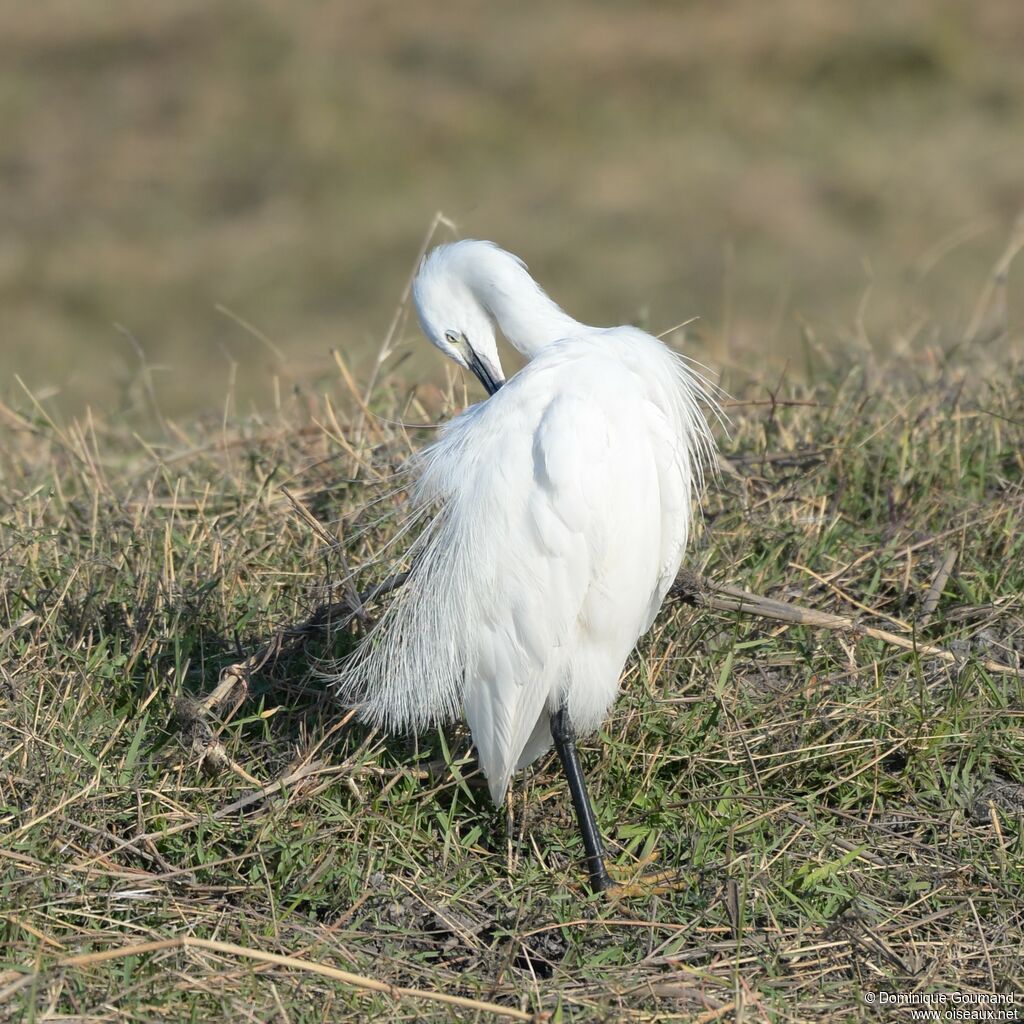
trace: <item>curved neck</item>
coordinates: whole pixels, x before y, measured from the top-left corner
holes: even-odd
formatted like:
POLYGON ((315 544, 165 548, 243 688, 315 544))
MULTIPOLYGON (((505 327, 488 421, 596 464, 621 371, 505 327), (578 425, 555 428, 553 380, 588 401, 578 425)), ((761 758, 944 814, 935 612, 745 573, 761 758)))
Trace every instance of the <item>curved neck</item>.
POLYGON ((471 269, 467 283, 477 301, 495 320, 508 342, 527 358, 531 358, 545 346, 559 339, 576 334, 587 328, 564 312, 540 287, 518 260, 498 250, 489 259, 480 261, 471 269))

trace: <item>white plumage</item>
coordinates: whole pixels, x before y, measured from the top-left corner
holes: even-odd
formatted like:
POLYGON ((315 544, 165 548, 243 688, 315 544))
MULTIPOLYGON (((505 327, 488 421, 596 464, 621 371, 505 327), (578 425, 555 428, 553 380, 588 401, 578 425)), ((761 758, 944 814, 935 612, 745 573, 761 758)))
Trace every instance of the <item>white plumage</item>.
POLYGON ((423 262, 413 293, 423 331, 438 348, 479 376, 492 395, 446 424, 438 440, 414 458, 413 508, 437 510, 415 547, 410 577, 339 678, 344 694, 361 703, 364 719, 392 730, 418 729, 465 713, 494 802, 502 803, 512 774, 551 748, 551 716, 564 707, 576 736, 598 728, 616 697, 621 669, 638 638, 650 628, 680 565, 692 522, 691 505, 713 443, 699 403, 712 401, 701 379, 662 342, 635 327, 593 328, 569 318, 535 283, 520 260, 490 243, 468 240, 436 248, 423 262), (495 320, 508 341, 530 361, 504 385, 493 332, 495 320))

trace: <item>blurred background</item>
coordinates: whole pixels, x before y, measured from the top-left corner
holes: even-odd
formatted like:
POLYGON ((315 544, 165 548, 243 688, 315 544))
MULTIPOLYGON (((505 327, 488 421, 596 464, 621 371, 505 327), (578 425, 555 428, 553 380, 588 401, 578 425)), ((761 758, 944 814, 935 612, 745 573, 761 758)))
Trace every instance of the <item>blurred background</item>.
MULTIPOLYGON (((489 237, 523 256, 546 289, 576 317, 596 324, 635 321, 657 332, 696 315, 687 349, 717 365, 782 366, 809 329, 820 345, 841 345, 852 332, 882 348, 901 338, 958 338, 1024 204, 1024 6, 1019 0, 862 2, 735 0, 729 4, 646 2, 380 4, 371 0, 136 3, 52 1, 0 6, 0 395, 18 392, 14 377, 64 410, 142 408, 145 364, 159 404, 168 416, 219 409, 232 388, 240 411, 269 406, 282 389, 313 388, 338 374, 330 350, 339 349, 358 381, 367 380, 432 217, 441 209, 464 236, 489 237)), ((444 370, 407 319, 386 368, 415 352, 400 371, 443 378, 444 370)), ((1009 316, 1019 323, 1022 310, 1011 281, 1009 316)))

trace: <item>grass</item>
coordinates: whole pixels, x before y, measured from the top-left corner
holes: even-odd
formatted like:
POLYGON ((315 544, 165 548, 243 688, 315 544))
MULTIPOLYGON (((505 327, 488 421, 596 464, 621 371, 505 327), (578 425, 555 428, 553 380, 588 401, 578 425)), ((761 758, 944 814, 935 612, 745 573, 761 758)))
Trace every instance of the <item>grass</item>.
POLYGON ((195 710, 223 670, 351 580, 364 587, 385 576, 403 496, 389 493, 389 473, 430 433, 393 422, 432 422, 463 404, 460 392, 381 381, 364 416, 340 375, 331 399, 294 395, 269 415, 153 425, 145 439, 117 417, 61 422, 27 395, 0 410, 5 437, 0 456, 0 1017, 9 1020, 146 1021, 492 1020, 495 1011, 435 1002, 437 992, 564 1021, 844 1020, 873 1017, 865 992, 1008 992, 1024 999, 1024 677, 987 671, 985 661, 1020 666, 1024 657, 1024 364, 1013 338, 1001 351, 933 344, 881 361, 846 345, 842 358, 809 342, 804 369, 768 382, 730 375, 732 436, 722 441, 727 467, 705 496, 706 523, 689 563, 712 579, 862 620, 952 650, 955 665, 917 656, 875 640, 704 609, 668 607, 627 668, 614 714, 582 754, 613 860, 628 868, 654 850, 688 882, 679 892, 612 904, 582 892, 581 851, 565 786, 551 757, 515 781, 506 809, 490 805, 461 727, 411 740, 370 735, 324 692, 317 659, 351 646, 353 629, 270 659, 244 694, 211 720, 195 710), (385 986, 371 992, 339 970, 385 986))

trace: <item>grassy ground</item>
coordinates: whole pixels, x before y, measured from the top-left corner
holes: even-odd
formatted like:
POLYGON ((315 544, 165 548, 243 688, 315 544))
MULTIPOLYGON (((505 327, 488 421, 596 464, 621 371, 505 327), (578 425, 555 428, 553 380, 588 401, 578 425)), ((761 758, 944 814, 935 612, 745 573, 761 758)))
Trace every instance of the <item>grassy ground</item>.
POLYGON ((380 579, 401 506, 387 476, 430 432, 398 429, 392 421, 430 422, 463 402, 461 388, 408 390, 394 377, 379 384, 368 417, 353 404, 341 367, 331 401, 294 396, 265 418, 166 423, 141 437, 116 419, 60 423, 27 398, 0 410, 5 440, 0 449, 0 1017, 9 1020, 146 1021, 493 1020, 496 1010, 442 1005, 429 994, 445 993, 555 1020, 803 1020, 872 1018, 867 992, 1009 992, 1024 1000, 1024 679, 984 667, 1024 661, 1024 371, 1018 338, 997 352, 947 343, 897 351, 886 362, 809 336, 804 361, 781 380, 727 375, 733 423, 723 478, 707 487, 705 524, 690 563, 714 580, 863 620, 954 652, 951 664, 873 640, 696 608, 668 607, 628 667, 612 718, 582 753, 613 859, 628 869, 653 850, 687 882, 680 891, 612 904, 582 892, 579 844, 564 783, 550 757, 515 782, 507 809, 490 806, 461 728, 411 741, 369 735, 324 693, 315 659, 352 643, 349 634, 269 661, 244 698, 210 720, 224 758, 199 762, 209 740, 195 706, 225 668, 325 598, 351 573, 360 587, 380 579), (417 993, 372 992, 317 965, 417 993))

